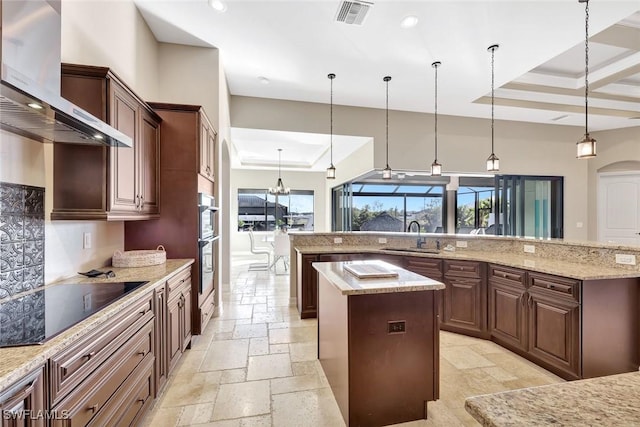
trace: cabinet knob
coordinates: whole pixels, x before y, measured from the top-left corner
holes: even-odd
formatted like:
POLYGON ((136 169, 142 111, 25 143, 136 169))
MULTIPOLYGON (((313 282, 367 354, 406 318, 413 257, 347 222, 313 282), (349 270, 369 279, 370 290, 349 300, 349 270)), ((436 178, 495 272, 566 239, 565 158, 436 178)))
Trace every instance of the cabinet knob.
POLYGON ((142 398, 137 399, 137 402, 140 403, 145 403, 146 401, 146 399, 142 398))
POLYGON ((95 413, 98 407, 98 405, 96 404, 93 405, 87 408, 90 411, 95 413))
POLYGON ((89 353, 84 356, 85 358, 90 359, 96 355, 96 353, 97 352, 93 351, 89 353))
POLYGON ((147 311, 145 310, 143 310, 138 313, 142 316, 145 315, 147 311))
POLYGON ((146 354, 146 352, 144 351, 139 351, 137 354, 141 356, 145 356, 146 354))

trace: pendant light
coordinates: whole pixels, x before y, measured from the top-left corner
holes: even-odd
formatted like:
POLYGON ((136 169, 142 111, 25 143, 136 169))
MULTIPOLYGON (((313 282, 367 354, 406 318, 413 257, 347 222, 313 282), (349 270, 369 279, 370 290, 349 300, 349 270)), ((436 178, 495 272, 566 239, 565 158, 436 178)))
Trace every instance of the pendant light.
POLYGON ((331 83, 330 88, 331 86, 330 93, 330 165, 327 169, 327 174, 326 179, 335 179, 336 175, 336 169, 333 164, 333 81, 337 75, 331 73, 326 76, 330 79, 331 83))
POLYGON ((487 164, 487 172, 495 172, 499 171, 499 158, 495 155, 494 150, 494 56, 495 52, 500 46, 496 44, 490 46, 487 50, 491 52, 491 153, 486 162, 487 164))
POLYGON ((588 74, 589 70, 588 66, 589 62, 588 34, 589 10, 589 5, 588 0, 579 0, 580 3, 585 3, 585 134, 582 140, 577 142, 577 159, 586 159, 596 157, 596 140, 590 137, 588 130, 588 74))
POLYGON ((435 154, 435 159, 431 166, 431 176, 442 176, 442 165, 438 161, 438 130, 437 126, 438 122, 438 104, 437 91, 438 87, 437 72, 438 68, 441 64, 441 62, 437 61, 432 63, 432 67, 434 68, 435 72, 435 101, 434 118, 435 126, 434 124, 435 154))
POLYGON ((284 186, 283 182, 281 178, 281 155, 282 149, 278 147, 278 178, 276 187, 269 188, 269 193, 274 195, 283 194, 290 194, 290 188, 284 186))
POLYGON ((389 92, 389 82, 392 78, 389 76, 385 76, 383 79, 384 82, 386 82, 386 166, 382 172, 382 179, 392 179, 392 170, 389 165, 389 134, 388 130, 389 126, 389 110, 388 106, 389 92))

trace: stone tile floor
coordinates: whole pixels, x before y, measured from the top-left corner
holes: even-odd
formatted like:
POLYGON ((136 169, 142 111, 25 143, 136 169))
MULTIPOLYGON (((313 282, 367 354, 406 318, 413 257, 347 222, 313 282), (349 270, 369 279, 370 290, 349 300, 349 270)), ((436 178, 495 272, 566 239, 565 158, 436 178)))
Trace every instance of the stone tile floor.
MULTIPOLYGON (((265 271, 248 271, 249 258, 233 258, 230 289, 222 289, 222 302, 219 315, 210 322, 203 335, 194 338, 191 349, 186 352, 169 379, 164 391, 142 423, 150 427, 179 426, 243 427, 273 426, 278 427, 336 427, 345 425, 316 355, 316 319, 300 320, 296 308, 289 303, 289 277, 275 275, 265 271)), ((446 332, 440 332, 440 400, 428 403, 428 419, 401 424, 405 426, 475 426, 479 425, 464 409, 465 397, 564 381, 558 377, 491 342, 446 332)))

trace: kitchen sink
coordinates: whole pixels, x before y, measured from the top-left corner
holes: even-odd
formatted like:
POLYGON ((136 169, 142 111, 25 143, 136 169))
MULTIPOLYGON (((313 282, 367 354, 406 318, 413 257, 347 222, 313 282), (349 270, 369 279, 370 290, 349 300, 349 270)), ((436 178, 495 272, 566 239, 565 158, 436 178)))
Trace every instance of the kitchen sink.
POLYGON ((440 250, 436 249, 422 248, 380 248, 383 250, 388 251, 409 252, 423 253, 432 254, 439 254, 440 250))

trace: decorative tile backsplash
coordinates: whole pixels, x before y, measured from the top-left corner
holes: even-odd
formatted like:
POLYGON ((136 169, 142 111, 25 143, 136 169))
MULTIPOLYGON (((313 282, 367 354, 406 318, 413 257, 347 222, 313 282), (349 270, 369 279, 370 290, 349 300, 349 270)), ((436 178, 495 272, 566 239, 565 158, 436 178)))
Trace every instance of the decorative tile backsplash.
POLYGON ((0 300, 28 290, 35 289, 44 285, 44 188, 0 182, 0 300))
MULTIPOLYGON (((44 188, 0 182, 0 300, 34 289, 44 286, 44 188)), ((0 344, 9 345, 25 341, 36 341, 45 335, 44 310, 44 298, 41 292, 15 297, 0 304, 0 344)))

